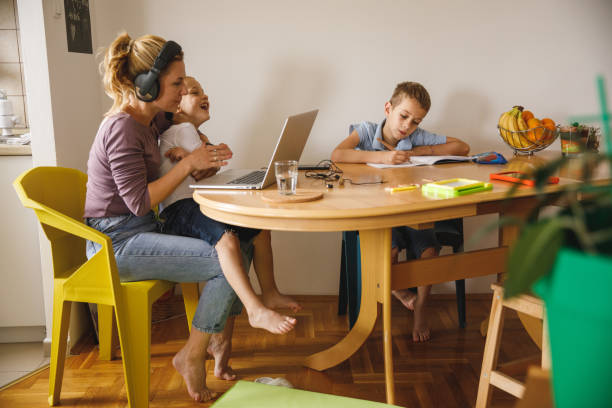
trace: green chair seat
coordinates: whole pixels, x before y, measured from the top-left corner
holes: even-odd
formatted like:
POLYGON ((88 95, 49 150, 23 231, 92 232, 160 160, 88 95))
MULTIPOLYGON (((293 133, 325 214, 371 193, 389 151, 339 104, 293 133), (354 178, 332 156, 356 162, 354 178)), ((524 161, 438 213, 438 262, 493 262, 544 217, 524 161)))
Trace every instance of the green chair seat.
POLYGON ((333 395, 313 392, 278 386, 257 383, 245 381, 238 381, 235 385, 221 396, 210 408, 220 408, 308 408, 312 407, 321 408, 371 408, 394 407, 393 405, 356 399, 333 395))

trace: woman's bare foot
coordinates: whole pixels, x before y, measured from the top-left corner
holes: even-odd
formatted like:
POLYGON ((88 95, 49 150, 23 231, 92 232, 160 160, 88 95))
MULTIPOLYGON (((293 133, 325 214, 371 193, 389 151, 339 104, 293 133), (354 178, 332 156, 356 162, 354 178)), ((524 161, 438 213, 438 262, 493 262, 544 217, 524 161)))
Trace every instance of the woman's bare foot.
POLYGON ((264 293, 262 296, 262 302, 268 309, 288 308, 292 310, 292 312, 296 313, 300 311, 302 307, 299 303, 289 296, 284 295, 277 291, 278 292, 272 293, 264 293))
POLYGON ((402 289, 400 290, 393 290, 392 293, 407 309, 411 310, 415 310, 415 302, 417 298, 417 294, 412 291, 408 289, 402 289))
POLYGON ((270 309, 262 307, 253 311, 247 311, 250 325, 255 328, 261 328, 275 334, 285 334, 293 329, 297 321, 296 319, 291 317, 282 315, 270 309))
POLYGON ((217 393, 213 392, 206 387, 206 375, 204 361, 197 359, 190 359, 185 347, 175 355, 172 361, 173 365, 177 371, 183 378, 186 384, 189 395, 197 402, 205 402, 217 397, 217 393))
POLYGON ((215 363, 214 370, 214 376, 220 379, 231 381, 235 380, 237 376, 233 369, 228 364, 231 352, 231 340, 224 337, 220 334, 213 334, 211 338, 207 351, 214 359, 215 363))

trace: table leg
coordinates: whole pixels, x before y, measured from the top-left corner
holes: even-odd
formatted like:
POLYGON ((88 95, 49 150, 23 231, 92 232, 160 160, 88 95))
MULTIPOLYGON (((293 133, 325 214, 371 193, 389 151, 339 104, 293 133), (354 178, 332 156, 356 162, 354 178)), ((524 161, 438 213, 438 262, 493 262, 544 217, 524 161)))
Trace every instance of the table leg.
POLYGON ((386 394, 387 404, 395 404, 394 381, 392 350, 391 317, 391 258, 390 254, 391 242, 391 230, 387 229, 382 232, 382 237, 380 231, 374 231, 373 238, 377 240, 369 241, 374 245, 376 241, 382 242, 382 253, 378 254, 379 258, 378 263, 378 286, 382 283, 382 296, 383 310, 383 333, 384 359, 386 394))
POLYGON ((358 350, 373 330, 378 313, 377 306, 377 293, 376 288, 378 271, 382 270, 381 265, 387 258, 390 269, 390 229, 369 231, 360 231, 361 253, 362 264, 361 277, 362 290, 359 315, 355 324, 346 336, 333 346, 327 349, 309 356, 304 361, 304 366, 320 371, 337 365, 346 360, 358 350), (389 234, 389 244, 384 248, 383 236, 389 234))

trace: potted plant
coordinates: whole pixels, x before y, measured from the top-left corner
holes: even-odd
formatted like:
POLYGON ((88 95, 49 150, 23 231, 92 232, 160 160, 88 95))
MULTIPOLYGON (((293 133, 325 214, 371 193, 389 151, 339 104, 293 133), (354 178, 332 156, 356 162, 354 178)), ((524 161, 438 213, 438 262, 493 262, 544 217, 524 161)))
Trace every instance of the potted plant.
POLYGON ((524 223, 519 237, 513 246, 508 259, 508 275, 504 284, 506 298, 532 290, 544 300, 547 313, 552 363, 552 380, 556 407, 586 406, 590 407, 609 406, 612 400, 612 389, 607 371, 612 359, 612 297, 609 293, 612 286, 612 188, 610 184, 612 164, 612 151, 607 154, 585 153, 576 158, 562 157, 535 170, 531 176, 535 178, 537 188, 541 190, 547 183, 548 177, 558 172, 562 175, 570 168, 579 168, 584 182, 565 185, 554 199, 561 208, 557 214, 538 218, 538 210, 552 202, 550 196, 541 194, 539 205, 524 223), (595 170, 604 168, 606 183, 594 178, 595 170))
POLYGON ((573 122, 570 126, 560 126, 560 138, 562 154, 565 155, 574 155, 586 152, 598 152, 599 128, 583 125, 577 122, 573 122))

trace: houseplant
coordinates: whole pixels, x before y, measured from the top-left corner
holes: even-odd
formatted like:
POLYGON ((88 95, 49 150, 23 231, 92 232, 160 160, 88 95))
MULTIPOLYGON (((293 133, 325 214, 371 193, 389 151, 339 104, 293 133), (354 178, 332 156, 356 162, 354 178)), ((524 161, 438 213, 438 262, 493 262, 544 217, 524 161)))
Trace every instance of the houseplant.
MULTIPOLYGON (((610 184, 612 164, 612 151, 609 147, 608 155, 585 153, 576 158, 562 157, 537 169, 531 176, 536 179, 536 188, 543 189, 549 176, 559 171, 562 176, 569 167, 579 168, 584 182, 565 185, 554 198, 561 207, 559 212, 550 216, 538 217, 538 210, 552 200, 548 195, 540 195, 540 203, 524 224, 520 234, 509 255, 507 279, 504 283, 506 298, 527 292, 531 289, 545 301, 552 357, 552 380, 556 407, 592 406, 608 406, 612 400, 612 388, 606 372, 612 359, 612 298, 608 295, 612 284, 612 188, 610 184), (596 180, 593 175, 597 168, 600 173, 596 180)), ((607 131, 608 147, 612 145, 607 131)))

